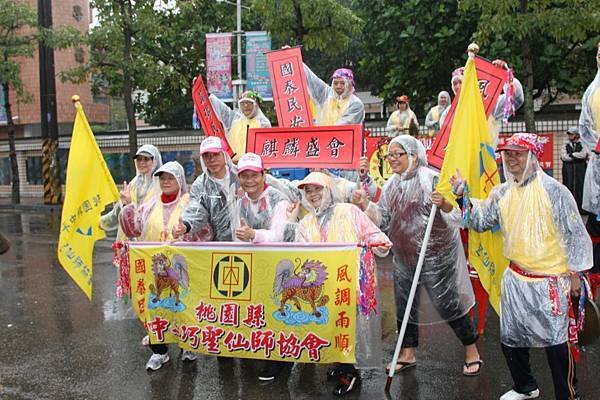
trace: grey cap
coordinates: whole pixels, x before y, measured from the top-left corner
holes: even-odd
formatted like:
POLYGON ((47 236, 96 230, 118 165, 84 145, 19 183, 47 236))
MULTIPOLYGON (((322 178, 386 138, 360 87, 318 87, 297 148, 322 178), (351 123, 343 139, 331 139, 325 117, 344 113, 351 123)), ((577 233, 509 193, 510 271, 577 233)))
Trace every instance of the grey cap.
POLYGON ((567 133, 574 134, 580 135, 579 134, 579 130, 577 126, 572 126, 567 129, 567 133))

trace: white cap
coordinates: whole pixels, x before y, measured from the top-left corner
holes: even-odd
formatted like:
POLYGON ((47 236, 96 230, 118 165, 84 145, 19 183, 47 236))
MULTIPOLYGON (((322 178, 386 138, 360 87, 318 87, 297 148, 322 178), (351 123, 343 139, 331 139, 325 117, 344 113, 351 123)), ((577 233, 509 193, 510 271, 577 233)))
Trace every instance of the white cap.
POLYGON ((263 172, 264 168, 262 160, 257 154, 251 153, 247 153, 242 155, 239 160, 237 165, 237 169, 238 175, 245 170, 249 170, 257 172, 263 172))
POLYGON ((216 136, 207 136, 202 142, 200 146, 200 155, 210 152, 211 153, 224 152, 225 150, 224 146, 220 138, 216 136))

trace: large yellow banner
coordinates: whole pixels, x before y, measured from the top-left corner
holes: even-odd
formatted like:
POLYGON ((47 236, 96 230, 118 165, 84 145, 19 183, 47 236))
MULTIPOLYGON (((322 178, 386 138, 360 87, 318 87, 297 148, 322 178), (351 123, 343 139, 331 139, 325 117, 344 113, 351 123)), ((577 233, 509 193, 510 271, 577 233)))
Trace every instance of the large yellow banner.
POLYGON ((350 245, 305 244, 273 245, 251 245, 234 243, 170 244, 130 243, 129 251, 132 300, 135 310, 148 332, 151 343, 177 343, 181 348, 207 354, 245 358, 279 360, 295 362, 355 363, 357 274, 360 248, 350 245))

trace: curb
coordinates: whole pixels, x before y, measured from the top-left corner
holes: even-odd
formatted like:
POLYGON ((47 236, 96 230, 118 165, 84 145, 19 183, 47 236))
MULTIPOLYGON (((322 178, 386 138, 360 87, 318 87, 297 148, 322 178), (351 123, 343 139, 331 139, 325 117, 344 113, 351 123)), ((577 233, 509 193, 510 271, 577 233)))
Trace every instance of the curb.
POLYGON ((0 211, 28 212, 51 213, 55 213, 60 214, 62 209, 62 205, 31 204, 29 205, 23 204, 0 204, 0 211))

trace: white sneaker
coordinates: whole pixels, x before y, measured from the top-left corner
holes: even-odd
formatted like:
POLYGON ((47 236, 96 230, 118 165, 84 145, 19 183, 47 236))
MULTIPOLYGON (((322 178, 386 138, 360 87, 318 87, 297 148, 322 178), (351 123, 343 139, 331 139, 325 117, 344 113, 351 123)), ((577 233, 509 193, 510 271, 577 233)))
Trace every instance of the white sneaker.
POLYGON ((531 399, 539 397, 540 393, 539 389, 536 389, 532 391, 527 393, 521 393, 514 391, 516 390, 511 390, 507 392, 500 397, 500 400, 522 400, 531 399))
POLYGON ((187 350, 183 350, 183 351, 181 355, 181 359, 184 361, 195 361, 198 357, 199 356, 195 353, 191 351, 187 350))
POLYGON ((167 354, 153 354, 148 361, 146 365, 146 369, 155 371, 161 368, 163 364, 164 364, 169 361, 169 355, 167 354))

